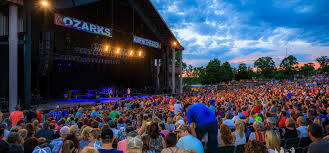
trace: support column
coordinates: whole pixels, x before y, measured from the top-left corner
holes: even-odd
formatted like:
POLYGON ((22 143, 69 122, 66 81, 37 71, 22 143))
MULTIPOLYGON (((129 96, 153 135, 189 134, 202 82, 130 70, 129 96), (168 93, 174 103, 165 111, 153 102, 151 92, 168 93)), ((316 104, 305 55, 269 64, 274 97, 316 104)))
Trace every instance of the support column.
POLYGON ((171 70, 172 74, 172 94, 175 94, 175 48, 172 48, 172 72, 171 70))
POLYGON ((170 83, 169 68, 170 68, 169 65, 169 59, 170 47, 167 47, 166 50, 166 60, 165 58, 166 62, 166 69, 165 78, 166 82, 165 91, 166 93, 170 93, 170 89, 169 85, 170 87, 169 81, 170 83))
POLYGON ((18 70, 17 72, 18 58, 18 33, 17 35, 18 27, 18 9, 17 5, 13 4, 9 4, 9 111, 11 112, 15 111, 15 107, 17 104, 17 88, 18 84, 17 80, 18 70))
POLYGON ((24 85, 25 109, 30 109, 31 99, 31 9, 33 6, 30 1, 25 5, 27 5, 26 10, 26 32, 25 39, 26 41, 24 51, 24 85))
POLYGON ((158 57, 157 61, 157 65, 156 78, 156 83, 157 91, 161 90, 160 89, 160 82, 159 78, 160 68, 160 60, 158 57))
POLYGON ((182 74, 182 68, 183 70, 182 61, 183 61, 182 54, 182 50, 181 50, 179 55, 180 57, 179 73, 180 76, 179 79, 180 83, 179 81, 179 93, 183 93, 183 80, 182 77, 183 79, 182 74))

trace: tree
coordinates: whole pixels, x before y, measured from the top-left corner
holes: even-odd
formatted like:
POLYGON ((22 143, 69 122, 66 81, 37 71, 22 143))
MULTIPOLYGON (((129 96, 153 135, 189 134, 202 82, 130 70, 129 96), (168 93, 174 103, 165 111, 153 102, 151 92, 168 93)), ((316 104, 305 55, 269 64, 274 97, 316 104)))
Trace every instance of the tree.
POLYGON ((239 65, 236 76, 236 80, 245 79, 252 79, 252 74, 253 76, 252 72, 253 73, 252 69, 248 68, 246 64, 244 63, 243 63, 239 64, 239 65))
POLYGON ((233 71, 231 66, 229 62, 224 62, 222 66, 220 68, 220 73, 218 75, 220 79, 219 78, 218 82, 224 81, 225 82, 231 81, 233 78, 233 71))
POLYGON ((317 58, 316 57, 316 61, 320 64, 320 72, 322 73, 329 72, 329 60, 328 56, 322 56, 317 58))
POLYGON ((300 74, 307 77, 311 76, 315 74, 315 70, 314 65, 313 63, 307 63, 305 64, 300 68, 299 73, 300 74))
POLYGON ((221 65, 220 67, 221 62, 216 58, 214 59, 209 61, 208 64, 205 69, 205 83, 209 84, 209 83, 211 84, 216 83, 220 81, 220 73, 221 65))
POLYGON ((275 71, 275 63, 271 57, 260 57, 262 58, 258 58, 254 63, 254 67, 258 67, 256 68, 259 69, 262 76, 262 77, 267 78, 271 78, 273 71, 275 71))
POLYGON ((204 84, 206 82, 205 79, 205 69, 202 65, 201 67, 194 67, 193 70, 192 80, 192 84, 204 84))
POLYGON ((295 73, 297 66, 296 67, 297 63, 298 65, 297 58, 292 55, 289 55, 289 56, 283 59, 280 65, 280 66, 283 71, 283 72, 287 78, 292 78, 294 73, 295 73))
POLYGON ((192 65, 188 65, 184 70, 186 75, 187 76, 183 78, 184 80, 183 79, 184 84, 192 84, 193 70, 193 66, 192 65))

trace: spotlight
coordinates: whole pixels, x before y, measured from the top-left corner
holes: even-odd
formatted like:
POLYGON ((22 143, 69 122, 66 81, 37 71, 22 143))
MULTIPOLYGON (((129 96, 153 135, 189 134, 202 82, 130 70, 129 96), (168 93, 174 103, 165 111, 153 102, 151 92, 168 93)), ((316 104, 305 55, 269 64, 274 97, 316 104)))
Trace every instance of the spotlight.
POLYGON ((139 51, 138 56, 142 56, 142 51, 139 51))
POLYGON ((131 50, 129 54, 129 56, 132 56, 133 54, 133 50, 131 50))
POLYGON ((105 48, 106 53, 109 49, 109 45, 106 45, 105 48))
POLYGON ((44 0, 42 0, 41 3, 41 4, 43 7, 47 7, 48 5, 48 1, 44 0))
POLYGON ((178 45, 177 44, 177 42, 175 41, 171 44, 174 46, 178 45))
POLYGON ((117 54, 121 53, 120 52, 120 48, 117 48, 116 53, 117 54))

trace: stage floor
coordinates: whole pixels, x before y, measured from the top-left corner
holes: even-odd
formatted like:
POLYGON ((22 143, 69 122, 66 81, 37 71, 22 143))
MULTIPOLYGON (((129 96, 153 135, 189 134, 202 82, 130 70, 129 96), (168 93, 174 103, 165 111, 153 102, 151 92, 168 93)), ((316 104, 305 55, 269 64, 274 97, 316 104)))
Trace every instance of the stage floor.
MULTIPOLYGON (((43 109, 47 109, 56 107, 58 104, 61 107, 67 107, 80 104, 81 105, 91 104, 96 103, 96 100, 98 99, 75 99, 69 100, 58 99, 54 100, 50 100, 47 104, 42 104, 38 106, 38 108, 43 109)), ((115 97, 113 98, 100 98, 100 102, 102 103, 115 102, 120 101, 120 99, 125 98, 125 100, 131 99, 134 97, 115 97)), ((147 98, 150 96, 141 96, 141 98, 147 98)))

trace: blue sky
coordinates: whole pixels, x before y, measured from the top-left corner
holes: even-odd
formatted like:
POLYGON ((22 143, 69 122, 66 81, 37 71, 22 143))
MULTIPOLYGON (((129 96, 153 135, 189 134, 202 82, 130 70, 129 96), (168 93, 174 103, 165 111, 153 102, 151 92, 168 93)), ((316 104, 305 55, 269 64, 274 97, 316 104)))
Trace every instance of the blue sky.
POLYGON ((256 59, 263 56, 269 56, 273 58, 278 66, 281 59, 285 57, 287 48, 288 55, 293 55, 298 58, 298 62, 314 62, 315 58, 324 55, 329 56, 329 0, 151 0, 160 13, 179 41, 185 48, 183 56, 185 62, 194 66, 199 66, 206 65, 208 61, 214 58, 218 58, 223 62, 227 61, 231 62, 234 67, 241 63, 246 63, 251 67, 256 59))

